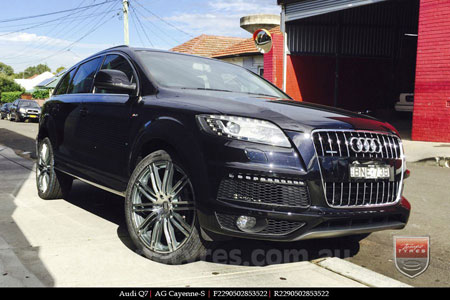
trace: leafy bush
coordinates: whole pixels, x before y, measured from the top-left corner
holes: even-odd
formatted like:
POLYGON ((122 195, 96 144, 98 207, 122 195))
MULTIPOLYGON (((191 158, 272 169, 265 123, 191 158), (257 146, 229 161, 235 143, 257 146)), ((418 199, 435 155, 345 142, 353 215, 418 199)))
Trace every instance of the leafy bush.
POLYGON ((32 93, 32 98, 35 99, 45 99, 49 98, 49 90, 43 89, 39 89, 41 90, 37 90, 32 93))
POLYGON ((4 103, 8 102, 12 102, 19 98, 20 98, 23 93, 22 91, 17 91, 15 92, 2 92, 1 95, 1 102, 4 103))
POLYGON ((5 74, 0 73, 0 93, 7 92, 12 92, 19 91, 24 92, 24 90, 20 85, 16 83, 12 77, 4 75, 5 74))

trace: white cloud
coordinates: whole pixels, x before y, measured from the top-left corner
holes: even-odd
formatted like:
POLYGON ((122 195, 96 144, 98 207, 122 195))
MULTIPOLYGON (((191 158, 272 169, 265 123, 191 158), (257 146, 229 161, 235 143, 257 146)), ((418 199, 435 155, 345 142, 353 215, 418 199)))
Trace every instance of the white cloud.
POLYGON ((275 0, 220 0, 216 1, 209 1, 205 13, 183 13, 164 18, 181 26, 188 32, 192 33, 193 35, 206 34, 232 36, 248 37, 249 33, 240 28, 240 18, 247 15, 256 14, 280 14, 281 8, 277 5, 275 0))
POLYGON ((112 44, 100 44, 78 43, 72 46, 73 41, 49 37, 32 33, 20 32, 7 34, 5 33, 0 33, 0 47, 2 50, 0 53, 0 61, 12 66, 16 72, 22 71, 29 66, 41 63, 47 63, 53 71, 60 66, 68 67, 74 64, 80 60, 94 53, 106 48, 113 46, 112 44), (70 51, 66 50, 67 46, 70 51), (64 49, 64 51, 58 51, 64 49))

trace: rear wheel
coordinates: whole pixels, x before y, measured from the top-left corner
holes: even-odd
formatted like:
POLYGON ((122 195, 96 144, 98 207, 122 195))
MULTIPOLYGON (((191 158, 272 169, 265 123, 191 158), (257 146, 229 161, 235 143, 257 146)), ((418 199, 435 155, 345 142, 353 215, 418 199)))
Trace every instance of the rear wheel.
POLYGON ((38 153, 38 162, 36 168, 36 181, 39 197, 46 200, 53 199, 65 198, 70 191, 72 185, 73 179, 71 176, 60 172, 54 169, 54 162, 53 149, 49 138, 45 138, 39 142, 38 153))
POLYGON ((130 179, 127 190, 125 205, 127 226, 131 237, 140 252, 148 258, 152 260, 168 264, 179 264, 195 260, 205 253, 204 241, 200 238, 195 206, 195 195, 193 186, 185 169, 165 151, 161 150, 152 153, 143 159, 136 167, 130 179))

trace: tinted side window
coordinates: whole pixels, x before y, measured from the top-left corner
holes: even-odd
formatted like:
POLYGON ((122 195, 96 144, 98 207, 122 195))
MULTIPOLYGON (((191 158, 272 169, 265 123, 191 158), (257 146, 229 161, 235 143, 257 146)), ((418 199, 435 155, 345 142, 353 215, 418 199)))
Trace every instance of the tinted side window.
POLYGON ((65 94, 69 85, 74 74, 76 69, 75 68, 72 70, 64 75, 56 90, 55 90, 53 94, 56 95, 65 94))
POLYGON ((93 81, 96 73, 100 65, 102 59, 103 58, 99 57, 94 59, 80 65, 72 82, 69 86, 68 92, 66 92, 70 94, 81 93, 90 93, 92 90, 93 81))
MULTIPOLYGON (((115 55, 110 55, 106 56, 106 57, 101 68, 102 69, 110 69, 119 70, 125 73, 130 81, 132 83, 136 83, 136 80, 135 75, 131 66, 127 60, 123 57, 119 55, 113 54, 115 55)), ((96 89, 96 93, 117 93, 117 91, 110 91, 103 89, 96 89)))

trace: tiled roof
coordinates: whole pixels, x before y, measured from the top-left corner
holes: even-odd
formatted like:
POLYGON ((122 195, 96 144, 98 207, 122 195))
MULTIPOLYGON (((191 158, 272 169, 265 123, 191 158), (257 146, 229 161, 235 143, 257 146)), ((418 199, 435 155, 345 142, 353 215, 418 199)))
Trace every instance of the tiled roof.
MULTIPOLYGON (((259 52, 255 46, 254 42, 252 38, 248 38, 250 39, 245 39, 244 41, 237 43, 236 43, 225 49, 221 50, 220 50, 212 55, 211 57, 216 58, 223 57, 240 55, 245 54, 259 54, 259 52)), ((280 31, 280 27, 278 26, 268 31, 272 34, 277 33, 281 33, 280 31)))
POLYGON ((213 53, 220 51, 225 48, 246 40, 245 38, 229 37, 218 36, 210 35, 206 35, 204 34, 190 40, 185 43, 170 49, 172 51, 203 56, 207 57, 211 57, 213 53))

